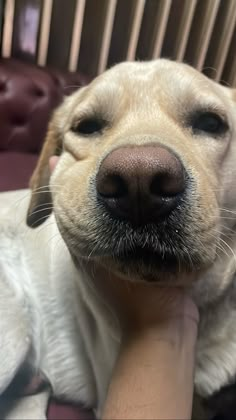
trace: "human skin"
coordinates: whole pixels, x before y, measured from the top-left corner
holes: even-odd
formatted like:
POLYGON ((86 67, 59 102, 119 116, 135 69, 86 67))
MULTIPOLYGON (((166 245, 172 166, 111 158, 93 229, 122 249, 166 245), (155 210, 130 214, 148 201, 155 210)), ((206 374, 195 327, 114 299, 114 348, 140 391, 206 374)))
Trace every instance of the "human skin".
MULTIPOLYGON (((197 309, 184 290, 172 288, 144 287, 145 285, 132 286, 132 293, 127 294, 133 300, 127 309, 124 305, 129 301, 123 296, 123 312, 127 313, 122 319, 123 332, 120 353, 112 377, 102 418, 111 419, 191 419, 194 363, 196 336, 197 338, 198 314, 197 309)), ((124 288, 120 294, 127 293, 127 289, 123 284, 124 288)))

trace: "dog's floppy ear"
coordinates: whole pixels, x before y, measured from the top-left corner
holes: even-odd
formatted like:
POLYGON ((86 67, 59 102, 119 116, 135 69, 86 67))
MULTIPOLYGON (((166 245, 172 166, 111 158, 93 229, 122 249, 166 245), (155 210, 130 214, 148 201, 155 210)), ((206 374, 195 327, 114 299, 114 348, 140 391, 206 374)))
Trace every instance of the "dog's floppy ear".
POLYGON ((63 104, 59 106, 54 113, 49 125, 47 134, 36 168, 30 180, 30 186, 32 193, 26 220, 28 226, 34 228, 43 223, 50 215, 53 209, 52 196, 50 190, 49 184, 51 172, 49 165, 49 160, 51 156, 55 155, 59 156, 62 152, 63 146, 62 148, 63 129, 68 121, 68 117, 71 113, 70 110, 73 109, 74 104, 78 104, 81 100, 84 92, 86 91, 87 87, 80 87, 77 92, 64 98, 63 104))
POLYGON ((60 155, 62 148, 62 140, 56 123, 57 119, 56 116, 57 110, 49 125, 47 135, 36 167, 30 181, 30 186, 32 193, 27 215, 27 226, 34 228, 40 225, 48 218, 52 211, 52 198, 49 186, 50 173, 49 162, 49 158, 54 155, 60 155))

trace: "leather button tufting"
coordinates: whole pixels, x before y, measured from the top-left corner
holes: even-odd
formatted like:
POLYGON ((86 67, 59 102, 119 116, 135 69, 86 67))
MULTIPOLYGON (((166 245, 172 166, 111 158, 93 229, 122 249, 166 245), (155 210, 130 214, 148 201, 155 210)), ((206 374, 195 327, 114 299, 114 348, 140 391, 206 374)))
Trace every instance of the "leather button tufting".
POLYGON ((5 93, 7 89, 7 82, 4 80, 0 80, 0 93, 5 93))
POLYGON ((41 88, 39 87, 35 87, 33 91, 34 95, 38 97, 42 97, 46 96, 46 95, 45 91, 41 88))
POLYGON ((19 115, 14 115, 11 119, 11 124, 14 126, 22 126, 26 125, 28 121, 26 120, 29 120, 25 117, 27 116, 19 115))
MULTIPOLYGON (((65 92, 64 86, 72 85, 71 80, 78 77, 78 85, 83 84, 84 76, 79 73, 75 75, 67 72, 40 67, 13 59, 1 58, 0 63, 0 114, 1 118, 0 131, 0 151, 6 151, 28 153, 38 153, 41 148, 46 133, 49 120, 53 109, 61 103, 65 92)), ((66 90, 66 94, 75 90, 75 87, 66 90)), ((2 176, 0 171, 0 178, 2 176)))

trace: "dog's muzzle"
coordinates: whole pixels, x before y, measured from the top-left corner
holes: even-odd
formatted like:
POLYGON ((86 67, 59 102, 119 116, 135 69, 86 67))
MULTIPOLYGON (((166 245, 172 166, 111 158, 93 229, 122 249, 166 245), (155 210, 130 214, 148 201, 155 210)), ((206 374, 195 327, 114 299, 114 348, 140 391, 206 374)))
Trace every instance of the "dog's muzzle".
POLYGON ((116 237, 118 246, 111 245, 111 251, 112 257, 123 265, 132 266, 139 264, 152 270, 158 266, 160 270, 175 270, 179 263, 180 256, 176 250, 178 246, 176 239, 177 231, 184 213, 182 204, 186 195, 188 180, 187 174, 181 161, 172 151, 165 147, 158 145, 148 145, 146 146, 122 147, 111 152, 103 161, 98 172, 96 180, 97 198, 100 207, 104 209, 113 227, 114 234, 109 236, 116 237))

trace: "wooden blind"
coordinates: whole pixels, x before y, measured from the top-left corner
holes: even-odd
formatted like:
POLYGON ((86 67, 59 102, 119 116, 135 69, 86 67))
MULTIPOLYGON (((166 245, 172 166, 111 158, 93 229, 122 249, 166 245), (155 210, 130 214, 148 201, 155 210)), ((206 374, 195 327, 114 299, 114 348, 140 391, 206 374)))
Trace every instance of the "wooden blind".
POLYGON ((189 63, 205 73, 210 77, 226 84, 236 86, 236 0, 230 0, 69 0, 5 0, 4 7, 1 12, 1 55, 6 58, 11 56, 33 61, 42 66, 49 65, 72 71, 80 70, 93 77, 102 72, 108 67, 123 60, 147 60, 159 57, 165 57, 189 63))

